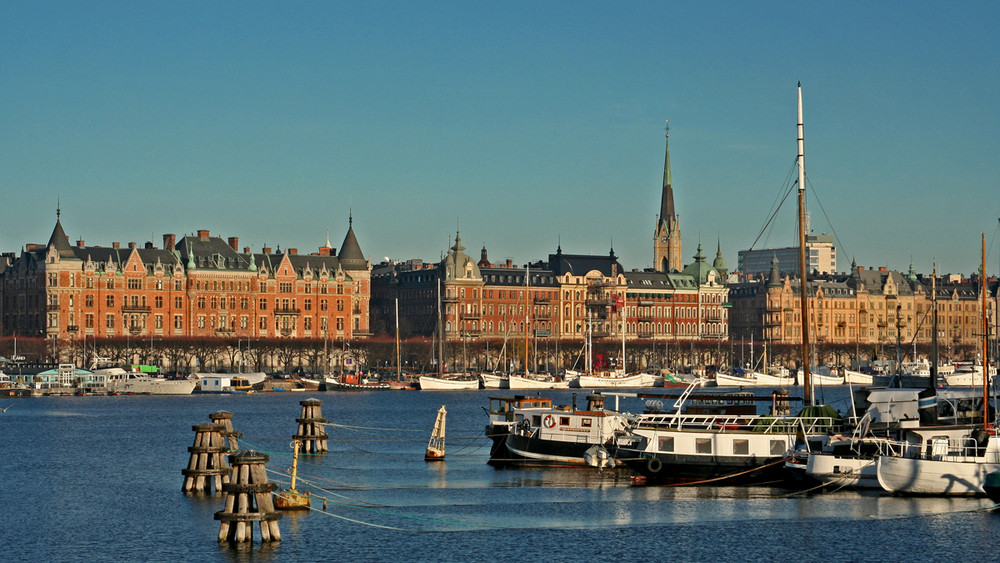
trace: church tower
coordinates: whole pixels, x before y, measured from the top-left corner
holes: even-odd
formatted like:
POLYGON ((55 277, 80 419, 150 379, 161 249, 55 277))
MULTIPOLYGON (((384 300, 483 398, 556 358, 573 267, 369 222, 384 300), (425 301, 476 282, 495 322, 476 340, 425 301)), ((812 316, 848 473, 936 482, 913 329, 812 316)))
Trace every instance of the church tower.
POLYGON ((682 257, 681 234, 679 223, 674 207, 669 148, 669 121, 666 136, 666 150, 660 211, 658 217, 654 237, 654 270, 662 272, 668 272, 682 271, 682 257))

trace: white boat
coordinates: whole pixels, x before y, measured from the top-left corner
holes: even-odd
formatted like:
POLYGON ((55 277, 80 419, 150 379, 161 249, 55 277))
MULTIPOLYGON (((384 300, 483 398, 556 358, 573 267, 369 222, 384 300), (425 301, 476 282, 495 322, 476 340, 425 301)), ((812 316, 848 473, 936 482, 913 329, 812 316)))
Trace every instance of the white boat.
POLYGON ((464 374, 449 377, 424 375, 419 377, 419 385, 421 390, 474 390, 479 388, 479 378, 464 374))
POLYGON ((478 377, 483 389, 498 389, 507 388, 507 377, 502 375, 490 373, 480 373, 478 377))
MULTIPOLYGON (((879 456, 876 462, 877 479, 885 490, 899 494, 940 495, 985 495, 984 485, 989 474, 1000 471, 1000 439, 995 421, 988 418, 992 408, 987 403, 988 388, 980 365, 980 379, 983 394, 978 405, 970 401, 970 413, 980 413, 978 425, 971 427, 933 427, 910 432, 917 437, 906 440, 912 447, 901 456, 879 456)), ((983 326, 987 327, 986 284, 985 278, 981 276, 980 294, 982 301, 983 326)), ((989 330, 983 330, 982 358, 989 358, 989 330)), ((985 233, 982 237, 982 271, 986 271, 985 246, 985 233)))
POLYGON ((491 397, 486 435, 493 440, 489 464, 499 466, 543 465, 609 467, 618 465, 609 452, 613 442, 620 436, 627 435, 630 424, 630 416, 604 409, 604 395, 596 393, 587 396, 587 409, 579 410, 574 406, 553 406, 552 399, 520 396, 508 397, 491 397))
POLYGON ((187 395, 192 394, 199 381, 197 377, 191 376, 185 379, 166 379, 135 371, 128 371, 119 367, 93 369, 92 374, 105 377, 107 390, 111 393, 132 394, 179 395, 187 395))
MULTIPOLYGON (((811 369, 811 377, 814 385, 821 386, 840 385, 845 383, 845 377, 827 366, 816 366, 811 369)), ((796 376, 796 385, 803 385, 801 370, 796 376)))
POLYGON ((237 374, 230 374, 204 373, 199 375, 199 383, 198 390, 203 393, 246 393, 252 390, 252 386, 248 380, 243 378, 237 374))
MULTIPOLYGON (((977 363, 973 365, 966 365, 958 367, 950 374, 944 375, 943 378, 949 387, 983 387, 983 367, 981 363, 977 363)), ((997 372, 996 366, 990 365, 989 370, 991 385, 997 372)))
POLYGON ((548 389, 565 389, 569 387, 568 383, 551 376, 543 376, 531 374, 527 375, 516 375, 512 374, 506 377, 506 388, 513 390, 548 389))
POLYGON ((772 370, 776 373, 767 373, 752 371, 735 370, 734 374, 726 373, 717 373, 715 377, 717 386, 746 386, 750 387, 759 386, 786 386, 795 384, 795 377, 791 376, 786 368, 776 368, 772 370))
POLYGON ((695 392, 693 384, 675 401, 672 412, 639 414, 629 437, 633 445, 620 445, 615 452, 615 456, 641 475, 650 484, 758 484, 786 480, 785 463, 797 443, 799 431, 809 447, 818 449, 824 445, 831 434, 840 431, 839 415, 830 407, 807 407, 797 416, 783 415, 787 403, 775 403, 773 396, 754 396, 750 393, 695 392), (764 415, 757 414, 757 401, 773 404, 772 410, 764 415))
POLYGON ((222 373, 201 372, 194 374, 199 378, 217 376, 233 378, 239 378, 245 380, 251 387, 262 383, 266 380, 266 374, 262 372, 234 373, 222 373))
POLYGON ((918 444, 910 453, 914 456, 879 456, 876 461, 876 470, 879 483, 887 491, 899 494, 954 496, 958 495, 973 496, 986 495, 983 486, 989 473, 1000 471, 1000 442, 995 431, 957 429, 929 429, 921 435, 927 442, 926 448, 918 444))
POLYGON ((844 369, 843 372, 844 382, 848 384, 859 385, 871 385, 873 382, 873 377, 872 375, 852 370, 844 369))
POLYGON ((648 388, 656 386, 663 379, 656 375, 645 373, 639 373, 630 375, 619 372, 610 372, 608 373, 596 373, 579 375, 572 384, 572 387, 597 389, 606 388, 648 388))

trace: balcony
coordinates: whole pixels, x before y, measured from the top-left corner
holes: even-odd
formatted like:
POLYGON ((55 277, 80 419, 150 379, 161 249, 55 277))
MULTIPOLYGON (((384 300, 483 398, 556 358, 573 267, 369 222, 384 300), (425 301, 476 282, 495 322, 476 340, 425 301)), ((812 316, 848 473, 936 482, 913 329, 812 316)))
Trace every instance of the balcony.
POLYGON ((58 303, 51 303, 46 306, 46 310, 49 311, 59 311, 60 307, 58 303))
POLYGON ((600 297, 602 298, 589 298, 585 301, 588 307, 605 307, 611 304, 611 299, 600 297))
POLYGON ((302 311, 298 308, 282 307, 278 307, 273 310, 273 314, 278 315, 299 315, 302 311))
POLYGON ((548 330, 539 329, 534 332, 535 336, 538 337, 546 337, 550 336, 551 332, 552 331, 548 330))
POLYGON ((647 331, 641 331, 636 333, 636 337, 642 339, 649 339, 653 338, 654 334, 653 332, 647 331))
POLYGON ((134 313, 147 314, 151 312, 151 308, 149 306, 129 305, 124 305, 121 309, 123 313, 134 313))
POLYGON ((70 325, 68 326, 67 327, 67 332, 76 333, 79 329, 80 328, 76 325, 70 325))
POLYGON ((537 304, 547 304, 551 302, 550 297, 536 296, 533 301, 537 304))
POLYGON ((443 296, 440 300, 444 303, 456 303, 460 300, 456 297, 452 296, 443 296))
POLYGON ((651 300, 639 300, 636 304, 640 307, 650 307, 656 305, 656 302, 651 300))
POLYGON ((466 320, 464 319, 473 320, 477 320, 481 318, 481 314, 477 312, 472 312, 474 313, 464 313, 461 315, 461 319, 466 320))

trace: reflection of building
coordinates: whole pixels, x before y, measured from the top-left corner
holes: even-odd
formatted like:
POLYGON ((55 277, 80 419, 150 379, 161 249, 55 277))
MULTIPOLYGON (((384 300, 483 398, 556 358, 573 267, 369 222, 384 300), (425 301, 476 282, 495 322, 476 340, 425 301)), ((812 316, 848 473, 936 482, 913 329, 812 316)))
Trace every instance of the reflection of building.
MULTIPOLYGON (((809 302, 810 322, 814 343, 831 344, 895 345, 898 338, 903 347, 932 342, 931 278, 917 276, 911 267, 908 273, 878 269, 866 269, 852 264, 851 274, 827 275, 809 279, 809 302)), ((801 344, 800 285, 798 278, 780 274, 778 260, 773 258, 770 276, 755 281, 730 285, 730 328, 732 338, 764 340, 777 343, 801 344)), ((955 345, 981 346, 982 336, 980 287, 977 281, 940 279, 936 282, 938 307, 939 344, 944 347, 955 345)), ((988 298, 988 307, 995 308, 995 295, 988 298)))
MULTIPOLYGON (((797 275, 799 271, 799 248, 795 247, 755 250, 743 250, 738 252, 738 272, 749 275, 766 274, 770 271, 770 265, 773 257, 777 257, 783 271, 797 275)), ((807 261, 807 269, 809 273, 818 272, 822 274, 832 274, 837 272, 837 251, 834 245, 834 236, 829 234, 806 235, 807 261)))
POLYGON ((3 335, 33 335, 75 340, 132 335, 137 338, 170 337, 234 337, 350 338, 369 334, 368 308, 370 269, 350 225, 339 255, 327 244, 314 254, 303 255, 292 249, 252 253, 247 246, 240 250, 237 237, 230 237, 227 242, 205 230, 178 239, 172 234, 163 235, 163 247, 113 244, 109 247, 88 246, 81 240, 71 246, 58 218, 47 245, 29 245, 0 275, 3 335))

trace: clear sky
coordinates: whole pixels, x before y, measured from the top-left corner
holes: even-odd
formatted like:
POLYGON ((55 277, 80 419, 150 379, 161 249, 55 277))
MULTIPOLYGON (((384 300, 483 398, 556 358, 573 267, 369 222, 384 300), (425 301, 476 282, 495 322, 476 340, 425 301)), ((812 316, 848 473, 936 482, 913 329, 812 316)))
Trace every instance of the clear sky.
MULTIPOLYGON (((700 240, 711 260, 719 239, 728 265, 758 237, 795 164, 795 83, 803 82, 809 203, 813 232, 836 232, 844 270, 854 256, 861 265, 928 271, 936 257, 940 272, 970 273, 978 269, 981 231, 987 234, 989 270, 996 273, 1000 208, 1000 2, 983 2, 253 2, 0 2, 0 251, 19 251, 24 243, 48 240, 59 198, 66 234, 90 245, 150 241, 205 229, 259 250, 263 245, 314 252, 328 237, 339 248, 351 208, 361 249, 371 258, 438 260, 458 228, 473 257, 484 243, 493 262, 543 260, 561 241, 564 252, 606 254, 611 246, 627 268, 649 267, 663 171, 664 120, 669 118, 675 199, 688 263, 700 240)), ((794 198, 789 200, 755 248, 794 244, 794 198)))

